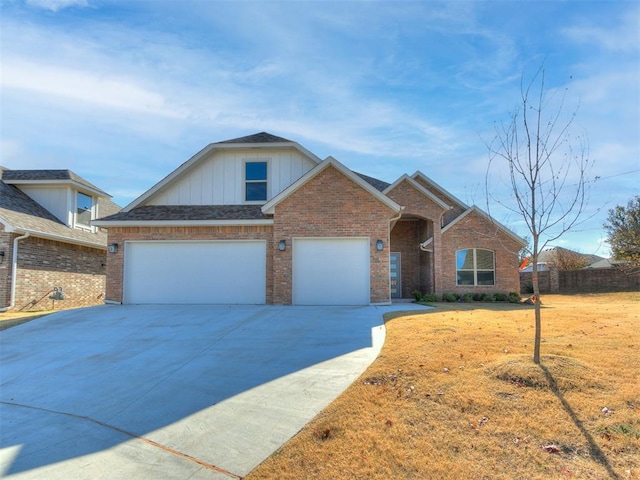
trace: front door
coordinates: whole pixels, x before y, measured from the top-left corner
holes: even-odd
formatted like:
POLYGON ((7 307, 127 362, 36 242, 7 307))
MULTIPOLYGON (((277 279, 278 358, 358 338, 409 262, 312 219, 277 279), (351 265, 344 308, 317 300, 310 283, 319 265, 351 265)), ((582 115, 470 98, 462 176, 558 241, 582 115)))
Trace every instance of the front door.
POLYGON ((390 276, 391 298, 402 298, 401 275, 401 253, 397 252, 390 252, 390 276))

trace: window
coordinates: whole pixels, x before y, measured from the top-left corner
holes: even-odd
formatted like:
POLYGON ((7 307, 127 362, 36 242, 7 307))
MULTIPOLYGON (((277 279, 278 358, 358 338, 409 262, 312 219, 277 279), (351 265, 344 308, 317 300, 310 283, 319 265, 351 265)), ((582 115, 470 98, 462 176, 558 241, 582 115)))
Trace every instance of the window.
POLYGON ((92 215, 93 199, 89 196, 78 191, 76 201, 76 224, 83 226, 90 227, 90 223, 92 219, 92 215))
POLYGON ((495 271, 494 254, 491 250, 477 249, 465 249, 456 252, 457 285, 462 286, 491 286, 495 285, 495 271))
POLYGON ((245 201, 250 202, 265 202, 267 199, 267 161, 260 161, 258 162, 245 162, 245 201))

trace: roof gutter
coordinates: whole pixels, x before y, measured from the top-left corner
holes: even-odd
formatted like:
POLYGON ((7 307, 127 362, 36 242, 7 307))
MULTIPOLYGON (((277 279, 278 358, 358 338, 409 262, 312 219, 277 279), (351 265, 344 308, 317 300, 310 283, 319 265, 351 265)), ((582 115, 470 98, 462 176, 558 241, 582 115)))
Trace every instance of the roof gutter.
POLYGON ((29 237, 31 233, 25 233, 24 235, 14 238, 13 244, 12 267, 11 289, 10 296, 10 302, 9 306, 0 308, 0 312, 4 312, 13 309, 15 305, 16 280, 17 276, 18 250, 18 242, 29 237))

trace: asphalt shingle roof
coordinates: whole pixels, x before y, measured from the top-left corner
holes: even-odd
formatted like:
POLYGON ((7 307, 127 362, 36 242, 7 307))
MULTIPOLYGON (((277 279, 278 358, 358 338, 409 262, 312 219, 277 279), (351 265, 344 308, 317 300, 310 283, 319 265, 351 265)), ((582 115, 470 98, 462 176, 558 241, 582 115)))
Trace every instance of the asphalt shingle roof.
POLYGON ((70 170, 50 170, 12 170, 7 169, 3 170, 0 170, 0 178, 8 183, 15 181, 70 181, 84 186, 108 196, 110 196, 101 189, 79 176, 70 170))
POLYGON ((217 142, 217 144, 234 143, 273 143, 288 142, 293 143, 292 141, 287 139, 270 134, 266 132, 262 132, 254 134, 248 136, 240 137, 233 139, 217 142))
POLYGON ((198 205, 178 206, 153 205, 137 207, 127 212, 123 211, 100 219, 106 221, 192 221, 215 220, 258 220, 271 219, 272 217, 262 213, 260 205, 198 205))

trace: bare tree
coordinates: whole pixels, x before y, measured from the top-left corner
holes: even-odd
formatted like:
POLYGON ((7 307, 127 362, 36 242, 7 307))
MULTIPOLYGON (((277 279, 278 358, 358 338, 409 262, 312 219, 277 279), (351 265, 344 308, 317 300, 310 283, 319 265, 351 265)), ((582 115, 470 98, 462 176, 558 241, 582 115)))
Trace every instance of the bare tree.
POLYGON ((589 256, 581 254, 577 252, 560 247, 554 247, 550 252, 547 262, 547 267, 553 267, 562 270, 576 270, 584 268, 589 265, 589 256))
POLYGON ((535 335, 533 361, 540 365, 541 319, 541 307, 538 277, 538 254, 551 242, 555 241, 577 224, 583 215, 588 199, 588 185, 587 176, 590 166, 586 140, 582 136, 572 137, 571 129, 578 107, 565 117, 565 100, 566 90, 546 90, 544 63, 527 83, 522 76, 519 103, 507 122, 496 123, 494 140, 488 145, 489 159, 485 184, 487 191, 487 210, 490 211, 490 199, 522 218, 526 224, 531 238, 531 254, 535 320, 535 335), (490 183, 493 173, 499 177, 502 172, 509 175, 504 181, 510 192, 509 200, 498 199, 490 183))

